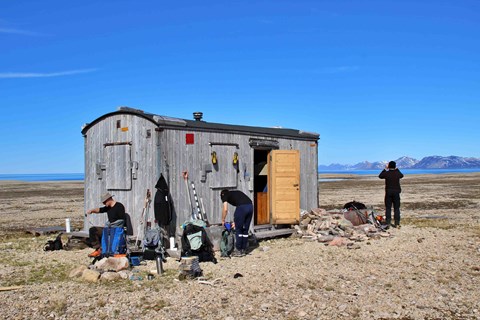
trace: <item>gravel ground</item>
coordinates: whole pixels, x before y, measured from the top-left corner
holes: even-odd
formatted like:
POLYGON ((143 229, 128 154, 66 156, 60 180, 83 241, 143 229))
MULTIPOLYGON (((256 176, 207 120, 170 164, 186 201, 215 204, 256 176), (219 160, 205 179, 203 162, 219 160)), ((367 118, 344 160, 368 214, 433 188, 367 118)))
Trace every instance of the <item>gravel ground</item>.
MULTIPOLYGON (((361 242, 358 249, 328 246, 294 237, 262 241, 250 254, 242 258, 220 259, 218 263, 200 263, 204 276, 200 279, 179 281, 177 260, 169 258, 162 276, 147 281, 147 272, 156 268, 153 261, 132 270, 143 280, 123 280, 115 282, 89 283, 67 276, 76 266, 89 264, 88 254, 91 250, 43 252, 42 248, 49 236, 35 237, 22 231, 31 224, 45 226, 62 225, 65 218, 71 218, 74 227, 81 227, 83 212, 83 184, 79 182, 43 183, 0 182, 0 198, 4 207, 0 217, 0 249, 4 257, 0 262, 0 291, 0 317, 7 319, 285 319, 480 319, 480 174, 454 175, 428 175, 408 176, 403 179, 402 210, 402 228, 390 230, 391 237, 361 242)), ((351 176, 346 180, 320 183, 320 206, 328 210, 342 207, 345 202, 356 200, 383 211, 383 181, 372 177, 351 176)))

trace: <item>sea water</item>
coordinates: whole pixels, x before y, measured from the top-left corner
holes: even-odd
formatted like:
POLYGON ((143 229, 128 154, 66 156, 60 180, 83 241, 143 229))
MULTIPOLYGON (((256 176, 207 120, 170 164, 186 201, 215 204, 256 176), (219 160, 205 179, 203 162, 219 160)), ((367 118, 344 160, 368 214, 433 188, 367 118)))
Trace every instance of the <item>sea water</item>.
MULTIPOLYGON (((84 173, 48 173, 46 174, 0 174, 0 180, 24 181, 29 182, 54 181, 84 181, 84 173)), ((480 168, 466 169, 403 169, 399 168, 405 175, 416 174, 439 174, 462 173, 480 172, 480 168)), ((368 175, 378 175, 382 170, 347 170, 343 171, 339 170, 335 171, 322 171, 318 174, 345 174, 368 175)), ((333 181, 331 178, 325 181, 333 181)))
POLYGON ((24 181, 31 182, 54 181, 84 181, 84 173, 49 173, 47 174, 0 174, 0 180, 24 181))
MULTIPOLYGON (((401 169, 400 167, 401 172, 406 175, 431 174, 444 174, 461 173, 465 173, 480 172, 480 168, 468 169, 401 169)), ((328 174, 343 175, 343 174, 347 175, 351 174, 356 175, 373 175, 378 176, 382 170, 347 170, 343 171, 337 170, 339 171, 319 171, 319 174, 328 174)), ((330 182, 344 180, 343 178, 320 178, 319 181, 322 182, 330 182)))
MULTIPOLYGON (((403 174, 407 175, 408 174, 439 174, 460 173, 465 173, 480 172, 480 168, 464 169, 403 169, 399 168, 403 174)), ((333 171, 323 170, 319 171, 319 174, 345 174, 368 175, 378 175, 382 170, 345 170, 344 171, 340 170, 333 171)))

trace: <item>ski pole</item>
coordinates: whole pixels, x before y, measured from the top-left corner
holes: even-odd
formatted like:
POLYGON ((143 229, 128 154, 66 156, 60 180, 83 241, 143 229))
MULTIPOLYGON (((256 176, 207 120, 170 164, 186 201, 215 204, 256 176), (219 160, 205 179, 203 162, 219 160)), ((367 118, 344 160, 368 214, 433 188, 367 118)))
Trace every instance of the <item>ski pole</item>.
POLYGON ((145 212, 149 203, 150 199, 150 191, 151 190, 147 189, 146 197, 145 199, 145 203, 144 207, 142 211, 141 218, 140 222, 137 228, 137 234, 135 243, 135 247, 138 251, 138 244, 139 236, 141 228, 144 224, 144 222, 145 212))

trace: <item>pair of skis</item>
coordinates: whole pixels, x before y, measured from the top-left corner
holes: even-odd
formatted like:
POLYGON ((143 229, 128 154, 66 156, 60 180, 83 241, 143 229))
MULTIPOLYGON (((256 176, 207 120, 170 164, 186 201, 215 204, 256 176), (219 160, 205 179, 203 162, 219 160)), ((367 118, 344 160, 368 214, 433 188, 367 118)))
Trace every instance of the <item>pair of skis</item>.
POLYGON ((203 206, 203 202, 201 198, 200 201, 202 205, 203 211, 200 207, 199 198, 198 198, 194 182, 190 182, 190 183, 194 197, 195 205, 195 209, 193 206, 189 185, 188 178, 188 173, 186 170, 183 174, 184 179, 187 191, 189 204, 192 211, 192 219, 202 220, 206 222, 207 220, 206 214, 203 206))

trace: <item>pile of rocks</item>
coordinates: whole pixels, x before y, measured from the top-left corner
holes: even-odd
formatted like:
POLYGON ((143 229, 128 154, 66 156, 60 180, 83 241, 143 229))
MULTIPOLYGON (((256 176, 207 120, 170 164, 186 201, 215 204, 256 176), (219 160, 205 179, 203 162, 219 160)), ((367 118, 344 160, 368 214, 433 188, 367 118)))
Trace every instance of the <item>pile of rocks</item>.
MULTIPOLYGON (((146 279, 150 280, 159 274, 159 269, 151 269, 155 261, 150 261, 144 260, 138 268, 134 268, 129 264, 129 260, 125 257, 106 257, 89 266, 83 265, 78 266, 71 270, 69 274, 69 278, 76 279, 86 282, 107 282, 123 280, 129 280, 133 281, 146 279)), ((182 257, 179 263, 171 259, 169 262, 169 270, 177 266, 179 271, 178 280, 187 280, 201 277, 203 274, 198 257, 194 256, 192 257, 182 257)))
POLYGON ((344 210, 336 210, 328 211, 319 207, 308 212, 303 212, 300 224, 296 227, 297 235, 305 240, 312 241, 317 241, 332 246, 346 246, 349 248, 359 248, 358 242, 366 241, 372 239, 378 239, 382 237, 391 237, 390 233, 385 231, 381 228, 369 223, 364 223, 371 212, 368 210, 362 210, 353 212, 344 210))
POLYGON ((117 258, 113 257, 107 257, 109 258, 104 258, 98 261, 94 264, 88 267, 84 265, 79 266, 75 268, 70 272, 69 277, 72 278, 78 278, 83 280, 87 282, 110 281, 114 281, 124 279, 131 279, 132 275, 132 272, 128 270, 129 266, 128 258, 124 257, 117 258))

